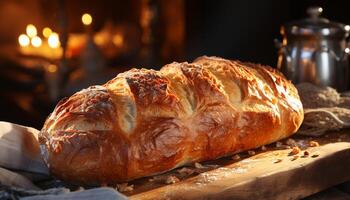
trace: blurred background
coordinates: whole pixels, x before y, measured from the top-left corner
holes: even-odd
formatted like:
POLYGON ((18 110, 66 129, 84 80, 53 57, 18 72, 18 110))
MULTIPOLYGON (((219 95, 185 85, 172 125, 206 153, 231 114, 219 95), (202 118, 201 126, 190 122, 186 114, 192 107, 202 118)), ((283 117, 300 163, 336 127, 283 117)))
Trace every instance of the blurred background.
POLYGON ((306 8, 316 5, 324 7, 323 17, 350 25, 350 1, 332 0, 325 1, 299 0, 195 0, 101 0, 97 1, 91 0, 0 0, 0 120, 41 128, 45 119, 60 99, 90 85, 101 84, 120 73, 133 67, 139 67, 159 69, 163 65, 173 61, 191 61, 200 55, 212 55, 275 66, 277 61, 277 50, 274 46, 273 40, 280 37, 280 27, 285 23, 306 17, 306 8))

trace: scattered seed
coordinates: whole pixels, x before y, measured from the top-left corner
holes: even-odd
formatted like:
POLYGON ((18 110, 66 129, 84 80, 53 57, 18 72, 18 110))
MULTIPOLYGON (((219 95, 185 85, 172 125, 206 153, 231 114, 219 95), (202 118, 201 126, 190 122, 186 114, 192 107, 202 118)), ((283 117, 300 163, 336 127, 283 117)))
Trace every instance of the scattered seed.
POLYGON ((171 175, 171 176, 168 177, 166 181, 166 184, 172 184, 176 183, 180 181, 176 176, 171 175))
POLYGON ((282 159, 278 159, 274 161, 274 163, 278 163, 282 162, 282 159))
POLYGON ((249 153, 248 154, 251 156, 255 155, 256 154, 255 151, 251 150, 247 152, 249 153))
POLYGON ((296 146, 291 149, 293 150, 289 152, 290 157, 292 155, 294 155, 299 154, 301 150, 300 149, 300 148, 296 146))
POLYGON ((318 147, 319 145, 320 144, 316 141, 310 141, 309 144, 310 147, 318 147))
POLYGON ((185 176, 193 174, 195 171, 195 170, 185 167, 184 167, 180 169, 179 168, 178 172, 180 175, 185 176))
POLYGON ((294 155, 291 159, 291 161, 293 161, 299 158, 299 156, 298 155, 294 155))
POLYGON ((261 145, 261 150, 264 151, 268 150, 267 149, 265 145, 263 145, 262 147, 261 145))
POLYGON ((128 192, 133 190, 134 189, 134 185, 128 185, 128 183, 123 183, 121 184, 117 184, 117 188, 116 189, 120 192, 128 192))
POLYGON ((314 154, 310 157, 315 158, 319 156, 318 154, 314 154))
POLYGON ((310 153, 308 151, 304 151, 303 156, 304 157, 308 157, 310 153))
POLYGON ((197 162, 194 164, 195 168, 200 169, 202 169, 207 168, 201 164, 197 162))
POLYGON ((232 156, 232 159, 235 160, 239 160, 241 158, 239 154, 234 154, 236 155, 232 156))

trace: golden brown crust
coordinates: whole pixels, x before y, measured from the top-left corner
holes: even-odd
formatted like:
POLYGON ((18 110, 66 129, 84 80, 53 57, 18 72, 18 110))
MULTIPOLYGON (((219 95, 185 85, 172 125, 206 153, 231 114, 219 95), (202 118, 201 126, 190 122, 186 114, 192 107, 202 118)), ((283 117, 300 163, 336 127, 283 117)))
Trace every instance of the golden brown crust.
POLYGON ((86 184, 115 183, 164 172, 184 164, 213 159, 270 143, 295 133, 303 120, 303 110, 297 91, 294 86, 277 71, 269 67, 212 57, 200 57, 192 63, 173 63, 165 66, 159 71, 140 69, 133 69, 121 74, 102 86, 96 86, 83 90, 60 102, 47 120, 40 134, 43 154, 53 174, 67 181, 86 184))

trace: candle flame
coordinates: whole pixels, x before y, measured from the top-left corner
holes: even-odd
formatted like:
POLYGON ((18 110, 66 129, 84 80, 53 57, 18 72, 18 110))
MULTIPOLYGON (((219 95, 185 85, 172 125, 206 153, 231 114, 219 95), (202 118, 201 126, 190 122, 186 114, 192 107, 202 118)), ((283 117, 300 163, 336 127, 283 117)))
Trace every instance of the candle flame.
POLYGON ((32 38, 36 36, 37 35, 37 31, 36 27, 32 24, 28 24, 26 28, 26 32, 29 37, 32 38))
POLYGON ((88 26, 89 25, 92 23, 92 16, 90 14, 86 13, 84 15, 83 13, 81 20, 82 18, 82 22, 83 24, 88 26))
POLYGON ((24 34, 22 34, 18 37, 18 41, 20 45, 20 46, 25 47, 29 45, 30 44, 30 40, 28 36, 24 34))
POLYGON ((122 35, 121 34, 117 34, 113 36, 112 41, 113 42, 115 46, 120 47, 123 45, 124 39, 122 35))
POLYGON ((57 70, 57 66, 53 64, 50 64, 47 68, 48 71, 52 73, 56 72, 57 70))
POLYGON ((40 37, 36 36, 34 36, 31 40, 31 44, 35 47, 40 47, 42 43, 42 41, 40 37))
POLYGON ((53 33, 49 36, 48 41, 48 45, 52 48, 56 48, 60 47, 60 43, 58 34, 57 33, 53 33))
POLYGON ((42 32, 43 36, 46 38, 47 38, 51 35, 52 31, 49 27, 45 27, 42 32))

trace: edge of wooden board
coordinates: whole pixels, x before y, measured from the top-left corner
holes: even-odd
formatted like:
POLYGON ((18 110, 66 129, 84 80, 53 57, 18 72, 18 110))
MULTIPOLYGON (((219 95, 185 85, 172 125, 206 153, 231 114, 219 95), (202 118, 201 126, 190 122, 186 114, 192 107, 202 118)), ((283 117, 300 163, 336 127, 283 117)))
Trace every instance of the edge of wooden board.
POLYGON ((265 152, 229 165, 213 170, 174 184, 165 186, 131 196, 130 199, 218 199, 287 199, 299 199, 320 191, 326 188, 340 183, 350 179, 350 142, 337 142, 307 149, 310 155, 306 157, 300 157, 292 162, 292 157, 287 155, 291 150, 280 150, 265 152), (319 155, 316 157, 311 155, 319 155))

